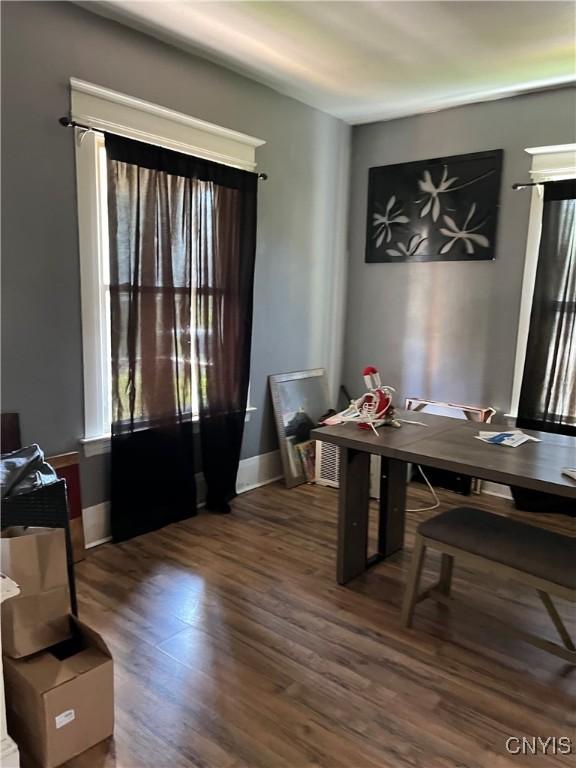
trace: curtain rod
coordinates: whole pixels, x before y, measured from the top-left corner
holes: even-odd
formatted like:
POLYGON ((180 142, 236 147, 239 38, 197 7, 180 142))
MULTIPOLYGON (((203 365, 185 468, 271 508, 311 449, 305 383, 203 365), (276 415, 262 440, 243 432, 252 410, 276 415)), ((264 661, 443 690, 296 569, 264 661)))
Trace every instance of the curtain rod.
POLYGON ((515 183, 512 185, 512 189, 516 190, 520 190, 531 187, 538 186, 547 182, 524 182, 522 183, 515 183))
MULTIPOLYGON (((77 128, 88 131, 96 131, 93 127, 81 124, 64 116, 58 119, 59 124, 65 127, 70 127, 77 128)), ((268 179, 268 175, 262 172, 257 174, 258 180, 264 181, 268 179)))

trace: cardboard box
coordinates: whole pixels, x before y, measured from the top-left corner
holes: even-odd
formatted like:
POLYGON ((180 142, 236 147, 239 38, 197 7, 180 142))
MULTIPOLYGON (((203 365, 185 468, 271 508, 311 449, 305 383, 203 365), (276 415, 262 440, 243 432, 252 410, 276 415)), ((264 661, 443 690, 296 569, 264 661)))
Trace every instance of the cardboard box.
POLYGON ((21 751, 29 755, 45 768, 55 768, 113 734, 114 721, 113 666, 111 654, 99 634, 74 617, 69 617, 74 637, 60 644, 26 659, 4 659, 8 731, 21 751))
POLYGON ((70 637, 70 625, 67 617, 71 610, 64 529, 10 527, 2 531, 0 538, 0 552, 2 572, 13 580, 20 587, 20 594, 2 603, 1 612, 2 650, 4 654, 13 658, 20 658, 40 651, 70 637))

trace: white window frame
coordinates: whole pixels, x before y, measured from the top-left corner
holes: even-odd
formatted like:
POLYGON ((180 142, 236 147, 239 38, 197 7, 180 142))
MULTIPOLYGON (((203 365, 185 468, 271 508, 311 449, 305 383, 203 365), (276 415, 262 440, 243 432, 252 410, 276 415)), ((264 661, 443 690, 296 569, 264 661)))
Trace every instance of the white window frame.
MULTIPOLYGON (((255 151, 264 141, 71 77, 71 120, 93 130, 75 129, 77 194, 82 316, 84 386, 84 437, 80 439, 87 457, 110 451, 110 350, 108 280, 108 234, 107 230, 106 173, 102 162, 103 130, 253 172, 256 168, 255 151)), ((256 408, 249 406, 247 417, 256 408)))
POLYGON ((109 387, 110 355, 108 309, 106 305, 104 285, 105 265, 108 250, 107 233, 102 225, 107 211, 103 210, 101 168, 99 158, 103 134, 75 130, 78 216, 80 260, 84 381, 84 437, 82 441, 87 456, 109 450, 110 426, 109 387))
MULTIPOLYGON (((517 339, 510 411, 506 415, 517 418, 529 331, 531 314, 539 251, 543 210, 543 197, 544 187, 538 184, 532 190, 527 241, 517 339)), ((525 151, 532 156, 532 166, 530 173, 532 182, 542 182, 576 178, 576 144, 527 148, 525 151)))

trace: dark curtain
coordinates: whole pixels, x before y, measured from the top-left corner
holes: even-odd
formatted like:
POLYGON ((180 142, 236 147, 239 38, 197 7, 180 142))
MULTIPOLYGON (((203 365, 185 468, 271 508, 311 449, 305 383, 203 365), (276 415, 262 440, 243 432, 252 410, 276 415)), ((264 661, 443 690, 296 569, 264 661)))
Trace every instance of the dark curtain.
POLYGON ((196 514, 196 493, 192 413, 199 411, 203 469, 207 479, 209 507, 223 511, 234 494, 245 413, 249 373, 256 206, 256 175, 112 135, 107 135, 110 254, 110 299, 112 370, 112 454, 111 521, 114 540, 122 540, 196 514))
MULTIPOLYGON (((572 180, 546 183, 545 188, 541 237, 526 356, 517 421, 519 427, 576 436, 576 238, 575 234, 576 214, 576 183, 572 180)), ((549 494, 511 487, 517 508, 530 512, 576 514, 573 501, 549 494)))
POLYGON ((576 436, 576 191, 576 181, 546 182, 545 189, 541 237, 524 371, 517 420, 517 426, 576 436))
POLYGON ((246 411, 249 381, 253 299, 254 264, 255 257, 257 179, 255 174, 238 172, 237 187, 210 184, 204 194, 196 195, 197 241, 194 248, 196 289, 195 300, 196 355, 199 387, 199 412, 203 470, 207 489, 207 508, 221 512, 229 512, 229 502, 236 494, 236 483, 246 411))

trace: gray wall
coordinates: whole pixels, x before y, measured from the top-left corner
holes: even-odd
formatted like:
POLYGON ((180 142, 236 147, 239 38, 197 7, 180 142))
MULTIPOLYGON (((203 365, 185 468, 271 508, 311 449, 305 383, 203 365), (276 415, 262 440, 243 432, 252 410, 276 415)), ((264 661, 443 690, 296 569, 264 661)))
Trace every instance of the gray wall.
MULTIPOLYGON (((58 117, 69 112, 69 78, 73 76, 264 139, 267 143, 258 153, 259 167, 269 173, 269 180, 260 187, 251 395, 258 410, 247 425, 243 457, 274 450, 276 443, 265 380, 269 373, 337 364, 329 319, 335 301, 328 276, 337 273, 345 254, 345 197, 348 169, 349 128, 341 122, 241 76, 68 3, 2 2, 2 185, 3 207, 2 256, 2 410, 20 412, 24 442, 37 441, 49 454, 77 449, 83 430, 82 349, 73 134, 57 124, 58 117)), ((107 497, 107 456, 82 461, 83 504, 88 507, 107 497)))
POLYGON ((411 395, 446 401, 493 406, 505 413, 510 406, 517 329, 531 192, 511 190, 512 183, 529 179, 531 160, 524 148, 573 142, 575 135, 574 92, 566 89, 447 110, 442 112, 357 127, 353 130, 350 200, 350 254, 343 380, 353 395, 362 390, 361 371, 366 364, 378 365, 384 382, 398 389, 398 402, 411 395), (494 149, 504 149, 502 189, 495 261, 407 264, 365 264, 364 259, 368 173, 370 167, 494 149))

